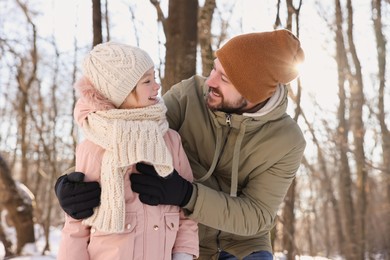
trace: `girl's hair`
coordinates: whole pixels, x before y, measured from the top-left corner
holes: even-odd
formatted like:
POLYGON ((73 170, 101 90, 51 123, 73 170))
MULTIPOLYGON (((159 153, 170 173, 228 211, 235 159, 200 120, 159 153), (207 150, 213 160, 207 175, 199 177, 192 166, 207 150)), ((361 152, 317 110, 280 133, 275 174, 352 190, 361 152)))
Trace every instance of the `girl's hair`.
POLYGON ((79 93, 79 94, 95 111, 100 110, 105 110, 114 109, 116 108, 111 101, 102 95, 92 84, 85 76, 82 76, 74 85, 75 90, 79 93))

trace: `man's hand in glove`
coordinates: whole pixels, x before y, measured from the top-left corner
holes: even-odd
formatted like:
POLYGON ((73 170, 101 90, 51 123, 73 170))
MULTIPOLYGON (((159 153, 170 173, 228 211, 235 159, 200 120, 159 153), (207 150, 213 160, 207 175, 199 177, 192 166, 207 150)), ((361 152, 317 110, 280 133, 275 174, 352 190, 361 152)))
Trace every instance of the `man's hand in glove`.
POLYGON ((158 175, 153 166, 141 163, 136 163, 136 169, 142 174, 130 174, 131 185, 132 191, 139 193, 139 197, 142 202, 149 205, 157 205, 161 204, 170 205, 174 205, 182 207, 186 205, 190 199, 192 194, 193 188, 192 184, 179 175, 175 169, 169 176, 163 178, 158 175))
POLYGON ((55 193, 57 197, 62 208, 67 214, 76 219, 83 219, 89 217, 93 214, 93 208, 98 206, 100 203, 101 188, 98 182, 84 182, 84 174, 80 172, 72 172, 72 173, 63 175, 58 178, 55 185, 55 193))

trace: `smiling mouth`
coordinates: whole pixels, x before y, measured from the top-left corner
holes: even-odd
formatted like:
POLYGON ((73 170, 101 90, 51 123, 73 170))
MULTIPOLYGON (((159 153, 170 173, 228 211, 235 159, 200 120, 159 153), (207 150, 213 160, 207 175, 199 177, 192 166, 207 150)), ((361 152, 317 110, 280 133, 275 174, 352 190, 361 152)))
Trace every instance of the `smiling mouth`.
POLYGON ((151 96, 149 97, 148 98, 148 99, 153 101, 158 99, 158 97, 156 96, 151 96))
POLYGON ((219 92, 215 89, 214 88, 210 88, 209 91, 209 93, 213 95, 213 96, 220 97, 221 96, 219 92))

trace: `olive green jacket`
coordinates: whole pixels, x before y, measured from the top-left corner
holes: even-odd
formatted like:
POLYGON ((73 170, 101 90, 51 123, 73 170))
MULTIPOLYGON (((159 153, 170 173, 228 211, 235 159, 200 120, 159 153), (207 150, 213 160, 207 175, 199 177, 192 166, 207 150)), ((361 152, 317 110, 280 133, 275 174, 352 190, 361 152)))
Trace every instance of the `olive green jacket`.
POLYGON ((165 103, 168 109, 167 117, 171 128, 179 132, 185 150, 190 162, 196 182, 194 191, 190 201, 185 207, 187 214, 199 223, 200 259, 217 259, 218 254, 221 250, 229 252, 240 259, 254 251, 265 250, 272 252, 270 237, 270 231, 273 227, 278 210, 299 167, 306 144, 302 133, 296 122, 286 113, 287 103, 287 88, 280 85, 279 98, 272 98, 274 105, 266 114, 261 115, 262 110, 266 109, 267 105, 256 113, 239 115, 235 114, 228 115, 222 112, 213 112, 208 109, 204 97, 208 90, 204 77, 194 76, 175 85, 164 96, 165 103))

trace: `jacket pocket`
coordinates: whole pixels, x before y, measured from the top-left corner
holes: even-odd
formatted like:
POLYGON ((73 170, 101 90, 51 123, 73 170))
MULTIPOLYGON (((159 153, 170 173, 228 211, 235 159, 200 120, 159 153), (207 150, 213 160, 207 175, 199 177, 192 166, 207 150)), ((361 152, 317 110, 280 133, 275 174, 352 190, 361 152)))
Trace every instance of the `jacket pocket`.
POLYGON ((165 223, 165 257, 164 259, 170 260, 172 257, 172 252, 176 239, 177 233, 179 229, 179 223, 180 217, 179 213, 165 213, 164 219, 165 223))
POLYGON ((99 231, 92 227, 91 229, 90 242, 88 246, 88 250, 90 255, 90 259, 98 260, 115 259, 132 259, 134 254, 135 234, 135 229, 137 221, 136 217, 136 213, 126 212, 125 218, 124 231, 120 233, 110 233, 99 231))

